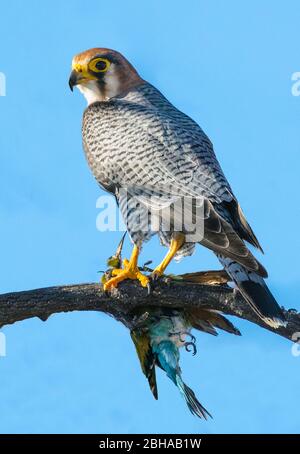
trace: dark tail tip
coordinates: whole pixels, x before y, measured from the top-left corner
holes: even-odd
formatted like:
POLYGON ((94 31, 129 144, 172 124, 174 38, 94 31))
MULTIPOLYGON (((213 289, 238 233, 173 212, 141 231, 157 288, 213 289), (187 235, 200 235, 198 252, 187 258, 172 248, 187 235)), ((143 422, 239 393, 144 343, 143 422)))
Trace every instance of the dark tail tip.
POLYGON ((281 326, 286 326, 287 322, 284 314, 282 310, 278 304, 270 291, 262 279, 261 278, 261 282, 256 282, 252 280, 247 280, 240 282, 238 286, 242 294, 247 301, 260 318, 267 324, 273 328, 277 328, 281 326))

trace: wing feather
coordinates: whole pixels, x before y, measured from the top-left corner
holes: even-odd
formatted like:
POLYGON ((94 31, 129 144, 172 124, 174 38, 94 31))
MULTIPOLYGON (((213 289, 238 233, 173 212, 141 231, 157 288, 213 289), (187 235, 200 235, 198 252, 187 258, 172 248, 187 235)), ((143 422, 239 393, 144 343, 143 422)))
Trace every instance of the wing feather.
POLYGON ((138 357, 139 358, 142 370, 148 381, 150 388, 155 399, 158 399, 158 393, 156 380, 155 365, 155 360, 147 333, 141 330, 132 330, 130 334, 135 346, 138 357))

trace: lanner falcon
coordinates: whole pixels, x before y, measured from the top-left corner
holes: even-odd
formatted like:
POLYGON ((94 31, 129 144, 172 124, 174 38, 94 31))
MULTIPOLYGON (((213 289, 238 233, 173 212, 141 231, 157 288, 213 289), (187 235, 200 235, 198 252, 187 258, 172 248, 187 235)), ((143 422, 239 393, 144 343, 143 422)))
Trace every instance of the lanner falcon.
POLYGON ((88 106, 84 112, 82 129, 84 150, 90 167, 100 186, 115 195, 134 246, 130 260, 125 260, 123 269, 114 269, 114 276, 103 285, 107 291, 126 278, 139 280, 142 286, 149 286, 149 278, 138 270, 138 256, 142 243, 157 233, 163 245, 168 246, 169 250, 162 262, 154 269, 153 276, 160 277, 172 259, 192 254, 197 242, 214 252, 245 299, 264 322, 273 327, 286 324, 283 313, 264 281, 268 273, 250 251, 245 242, 263 251, 247 220, 217 160, 211 142, 195 121, 177 109, 153 86, 141 78, 133 66, 118 52, 105 48, 92 48, 73 57, 71 75, 69 81, 70 88, 77 86, 86 98, 88 106))

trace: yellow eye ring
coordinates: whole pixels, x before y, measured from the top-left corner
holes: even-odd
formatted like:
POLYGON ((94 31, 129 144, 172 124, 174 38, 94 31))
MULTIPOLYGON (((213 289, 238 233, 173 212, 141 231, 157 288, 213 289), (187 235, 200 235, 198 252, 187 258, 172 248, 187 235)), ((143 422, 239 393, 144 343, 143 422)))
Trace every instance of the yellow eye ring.
POLYGON ((97 73, 105 72, 109 69, 110 65, 110 61, 107 59, 98 57, 98 58, 93 59, 89 64, 89 69, 94 72, 97 73))

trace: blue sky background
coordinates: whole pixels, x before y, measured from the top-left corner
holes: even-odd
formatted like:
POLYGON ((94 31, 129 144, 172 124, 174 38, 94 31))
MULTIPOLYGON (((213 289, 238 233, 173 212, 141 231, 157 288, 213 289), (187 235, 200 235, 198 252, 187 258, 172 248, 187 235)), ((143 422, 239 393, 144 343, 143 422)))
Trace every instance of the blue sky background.
MULTIPOLYGON (((7 77, 7 96, 0 98, 1 133, 0 197, 1 293, 61 284, 96 281, 107 257, 111 255, 120 237, 118 233, 99 233, 96 229, 96 199, 102 193, 89 172, 81 147, 81 117, 85 102, 79 93, 71 94, 67 85, 72 55, 88 48, 97 46, 114 48, 125 54, 144 78, 158 87, 174 104, 197 120, 210 137, 226 174, 266 252, 263 262, 269 270, 269 284, 281 305, 299 308, 299 230, 300 98, 291 95, 291 74, 300 70, 299 53, 300 5, 298 1, 280 2, 254 0, 250 2, 188 0, 122 1, 84 0, 60 1, 12 1, 1 4, 0 69, 7 77)), ((60 432, 78 433, 226 433, 299 432, 300 358, 291 356, 291 343, 246 322, 235 320, 243 335, 240 339, 221 333, 217 338, 197 334, 198 356, 181 353, 185 379, 215 418, 204 423, 190 415, 177 390, 163 374, 158 374, 160 400, 154 402, 141 371, 128 332, 113 320, 100 313, 80 313, 52 316, 47 323, 34 319, 3 328, 7 338, 7 356, 0 359, 0 433, 23 433, 60 432)), ((212 253, 199 247, 196 255, 170 267, 170 271, 179 273, 219 266, 212 253)), ((153 259, 157 262, 165 252, 155 239, 144 248, 141 260, 153 259)))

